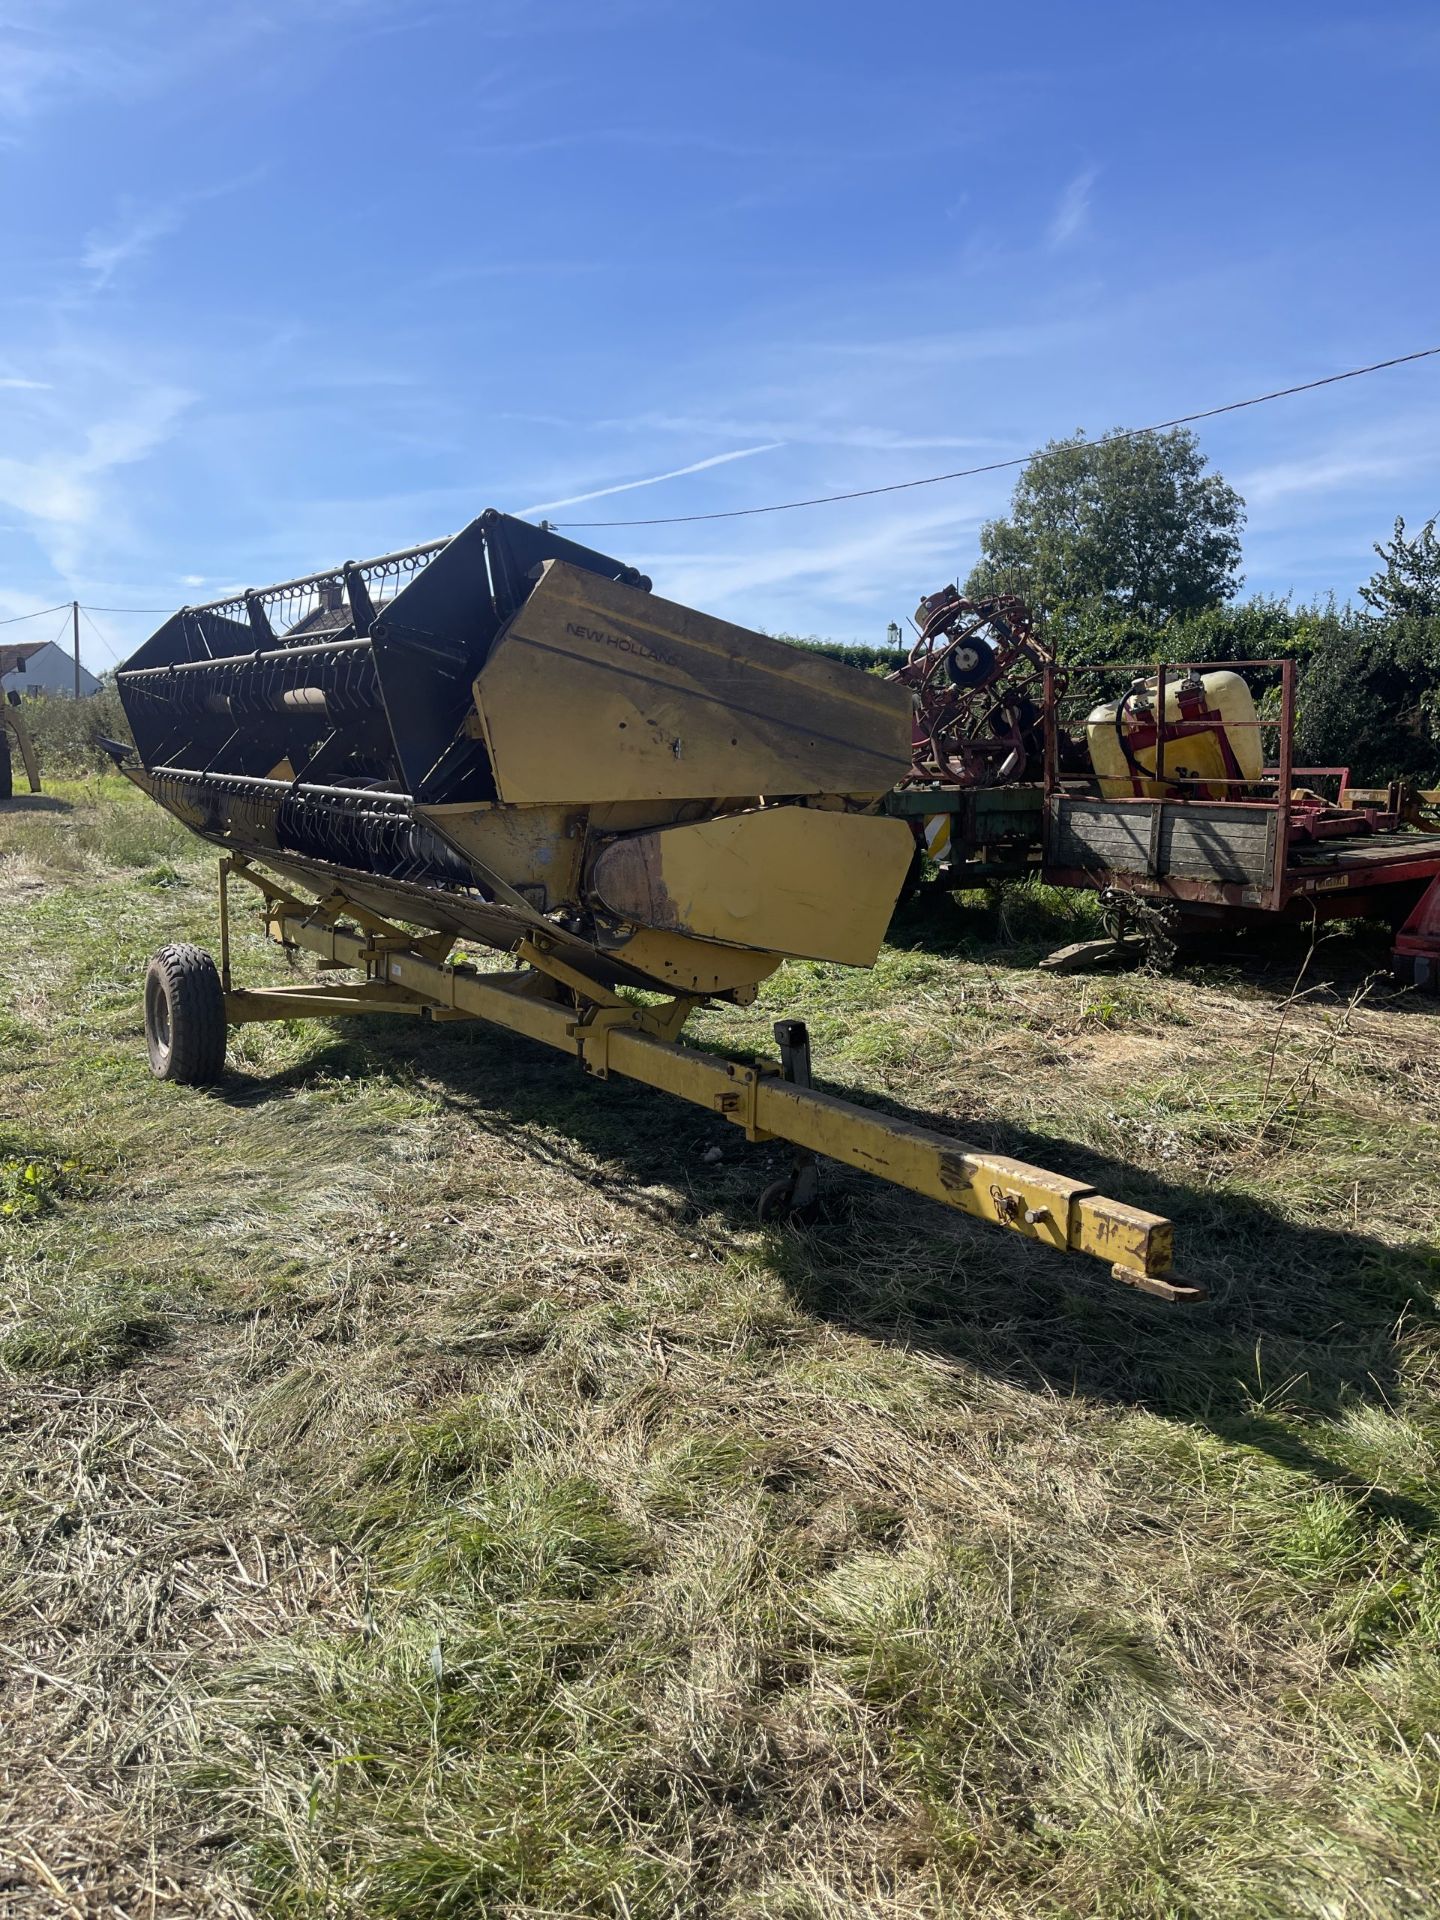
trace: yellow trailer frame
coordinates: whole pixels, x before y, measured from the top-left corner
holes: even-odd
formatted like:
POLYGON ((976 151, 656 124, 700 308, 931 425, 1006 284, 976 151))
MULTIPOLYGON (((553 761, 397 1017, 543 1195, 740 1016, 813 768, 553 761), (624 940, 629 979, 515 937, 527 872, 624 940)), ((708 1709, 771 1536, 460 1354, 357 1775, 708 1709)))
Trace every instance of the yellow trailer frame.
POLYGON ((379 918, 335 891, 315 902, 303 901, 238 855, 220 862, 220 979, 226 1026, 296 1018, 329 1018, 382 1012, 436 1020, 481 1019, 567 1054, 598 1080, 619 1074, 718 1114, 753 1141, 782 1140, 798 1149, 794 1173, 769 1192, 769 1216, 800 1210, 814 1197, 816 1156, 839 1161, 1045 1246, 1101 1258, 1119 1281, 1171 1303, 1203 1299, 1204 1289, 1178 1282, 1172 1275, 1173 1229, 1169 1220, 1104 1197, 1086 1184, 1004 1156, 977 1151, 945 1135, 867 1108, 811 1085, 808 1034, 798 1020, 775 1025, 780 1061, 734 1061, 680 1042, 681 1029, 701 1000, 679 996, 654 1005, 623 997, 582 975, 551 951, 542 933, 522 939, 514 951, 517 969, 488 973, 448 958, 455 943, 450 934, 416 935, 379 918), (266 935, 285 949, 313 953, 323 970, 354 970, 361 982, 254 988, 234 986, 231 967, 229 879, 241 878, 261 891, 266 935))

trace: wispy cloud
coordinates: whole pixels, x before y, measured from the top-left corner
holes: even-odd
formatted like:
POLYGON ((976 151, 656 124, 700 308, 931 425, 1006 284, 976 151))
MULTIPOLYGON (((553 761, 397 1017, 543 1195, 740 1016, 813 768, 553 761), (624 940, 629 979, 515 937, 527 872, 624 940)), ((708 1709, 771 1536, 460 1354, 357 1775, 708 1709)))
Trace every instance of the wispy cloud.
MULTIPOLYGON (((895 581, 904 579, 912 606, 919 595, 964 572, 981 516, 973 508, 950 500, 920 512, 912 508, 851 521, 843 532, 822 532, 822 523, 809 522, 803 531, 778 540, 771 531, 740 536, 745 544, 710 552, 647 556, 646 564, 662 593, 751 623, 761 622, 773 629, 808 632, 814 628, 817 595, 869 612, 874 624, 853 637, 878 638, 895 604, 895 581)), ((738 523, 742 527, 764 528, 765 523, 738 523)))
MULTIPOLYGON (((22 6, 8 7, 0 20, 0 127, 15 126, 31 120, 69 92, 90 91, 101 70, 97 47, 72 33, 56 29, 54 21, 47 21, 40 8, 22 6)), ((117 71, 125 64, 122 56, 117 59, 117 71)))
POLYGON ((1440 416, 1433 407, 1420 403, 1411 413, 1373 420, 1297 451, 1292 457, 1241 472, 1234 482, 1250 505, 1266 508, 1295 496, 1336 494, 1377 484, 1392 488, 1417 476, 1432 476, 1437 472, 1436 431, 1440 416))
POLYGON ((1051 250, 1062 249, 1078 238, 1088 223, 1092 193, 1098 170, 1092 166, 1077 174, 1066 184, 1047 228, 1046 239, 1051 250))
POLYGON ((129 197, 122 198, 118 215, 109 226, 93 229, 85 236, 80 257, 81 268, 90 275, 92 291, 102 292, 114 282, 121 269, 145 257, 158 243, 178 231, 194 209, 254 186, 265 177, 263 165, 240 175, 145 205, 129 197))
POLYGON ((102 14, 91 18, 67 0, 9 0, 0 17, 0 127, 18 128, 85 98, 134 98, 149 91, 208 49, 215 25, 201 14, 193 32, 176 32, 175 18, 150 23, 135 9, 113 24, 102 14), (155 30, 147 37, 147 24, 155 30))
POLYGON ((0 390, 15 391, 32 391, 41 392, 50 390, 50 383, 21 376, 0 376, 0 390))
POLYGON ((122 267, 144 256, 160 241, 176 231, 182 223, 183 207, 178 203, 160 204, 144 208, 131 203, 124 208, 116 222, 107 228, 92 230, 84 239, 80 265, 90 275, 93 289, 99 292, 109 287, 122 267))
POLYGON ((1277 463, 1242 477, 1236 484, 1249 505, 1267 506, 1293 495, 1343 491, 1347 488, 1376 481, 1393 482, 1433 464, 1433 457, 1418 449, 1410 453, 1327 452, 1307 458, 1277 463))
POLYGON ((783 442, 770 442, 714 455, 681 467, 640 479, 615 484, 528 506, 515 510, 522 517, 658 484, 776 449, 783 442))
POLYGON ((1073 346, 1077 341, 1106 329, 1107 316, 1079 310, 1073 316, 984 327, 962 328, 926 334, 876 336, 868 339, 806 341, 803 352, 811 360, 824 356, 882 363, 887 369, 896 366, 956 366, 992 360, 1038 357, 1073 346))
POLYGON ((54 571, 62 577, 80 576, 92 564, 97 546, 125 543, 125 510, 111 482, 118 469, 138 464, 170 439, 192 396, 182 389, 159 383, 147 384, 131 375, 121 383, 116 366, 95 364, 69 368, 66 405, 49 407, 30 451, 0 454, 0 505, 16 514, 46 554, 54 571), (112 397, 118 384, 122 391, 118 401, 112 397))
POLYGON ((158 6, 88 9, 72 0, 6 0, 0 19, 0 143, 15 141, 15 130, 56 111, 71 108, 83 97, 129 100, 149 96, 180 79, 233 60, 259 43, 279 44, 305 25, 327 32, 342 25, 347 34, 405 31, 424 25, 429 17, 423 7, 396 8, 390 0, 288 0, 284 8, 256 5, 216 9, 158 6))
POLYGON ((768 435, 772 443, 849 448, 869 452, 905 452, 935 450, 990 450, 1013 445, 1010 441, 991 436, 904 432, 890 428, 790 416, 757 418, 664 412, 651 412, 590 422, 593 430, 609 433, 632 431, 673 433, 691 436, 709 434, 723 437, 768 435))

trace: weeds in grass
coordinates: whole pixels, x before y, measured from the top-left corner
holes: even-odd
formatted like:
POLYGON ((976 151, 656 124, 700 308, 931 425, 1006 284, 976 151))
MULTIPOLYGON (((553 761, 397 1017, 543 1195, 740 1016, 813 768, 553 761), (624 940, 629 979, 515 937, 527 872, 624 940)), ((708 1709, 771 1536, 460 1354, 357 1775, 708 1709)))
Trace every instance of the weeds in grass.
POLYGON ((76 1170, 75 1163, 62 1161, 53 1155, 0 1154, 0 1221, 32 1221, 53 1206, 76 1170))

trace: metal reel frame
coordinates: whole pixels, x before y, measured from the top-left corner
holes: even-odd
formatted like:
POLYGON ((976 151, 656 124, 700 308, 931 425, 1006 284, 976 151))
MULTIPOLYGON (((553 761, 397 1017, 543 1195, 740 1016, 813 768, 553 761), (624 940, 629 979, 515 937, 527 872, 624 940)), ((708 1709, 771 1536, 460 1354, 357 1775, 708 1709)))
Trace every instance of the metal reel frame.
POLYGON ((919 632, 905 665, 891 677, 910 687, 915 703, 910 780, 973 787, 999 785, 1022 779, 1039 756, 1046 673, 1054 661, 1036 634, 1028 607, 1017 595, 1002 595, 971 601, 949 587, 923 600, 918 611, 919 632))

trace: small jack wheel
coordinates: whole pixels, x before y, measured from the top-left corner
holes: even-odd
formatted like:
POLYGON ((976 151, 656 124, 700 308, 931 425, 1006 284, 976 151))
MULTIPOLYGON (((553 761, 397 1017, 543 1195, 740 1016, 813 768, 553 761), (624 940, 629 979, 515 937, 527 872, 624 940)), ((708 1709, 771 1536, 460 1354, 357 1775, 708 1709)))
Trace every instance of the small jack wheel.
POLYGON ((799 1225, 813 1224, 818 1215, 819 1197, 818 1171, 813 1162, 808 1161, 796 1167, 788 1174, 770 1183, 762 1192, 757 1207, 758 1218, 762 1224, 792 1223, 799 1225))
POLYGON ((226 1042, 225 998, 219 974, 211 955, 197 945, 183 943, 166 946, 154 954, 146 974, 144 998, 144 1026, 149 1064, 156 1079, 200 1086, 216 1083, 223 1073, 226 1042))

